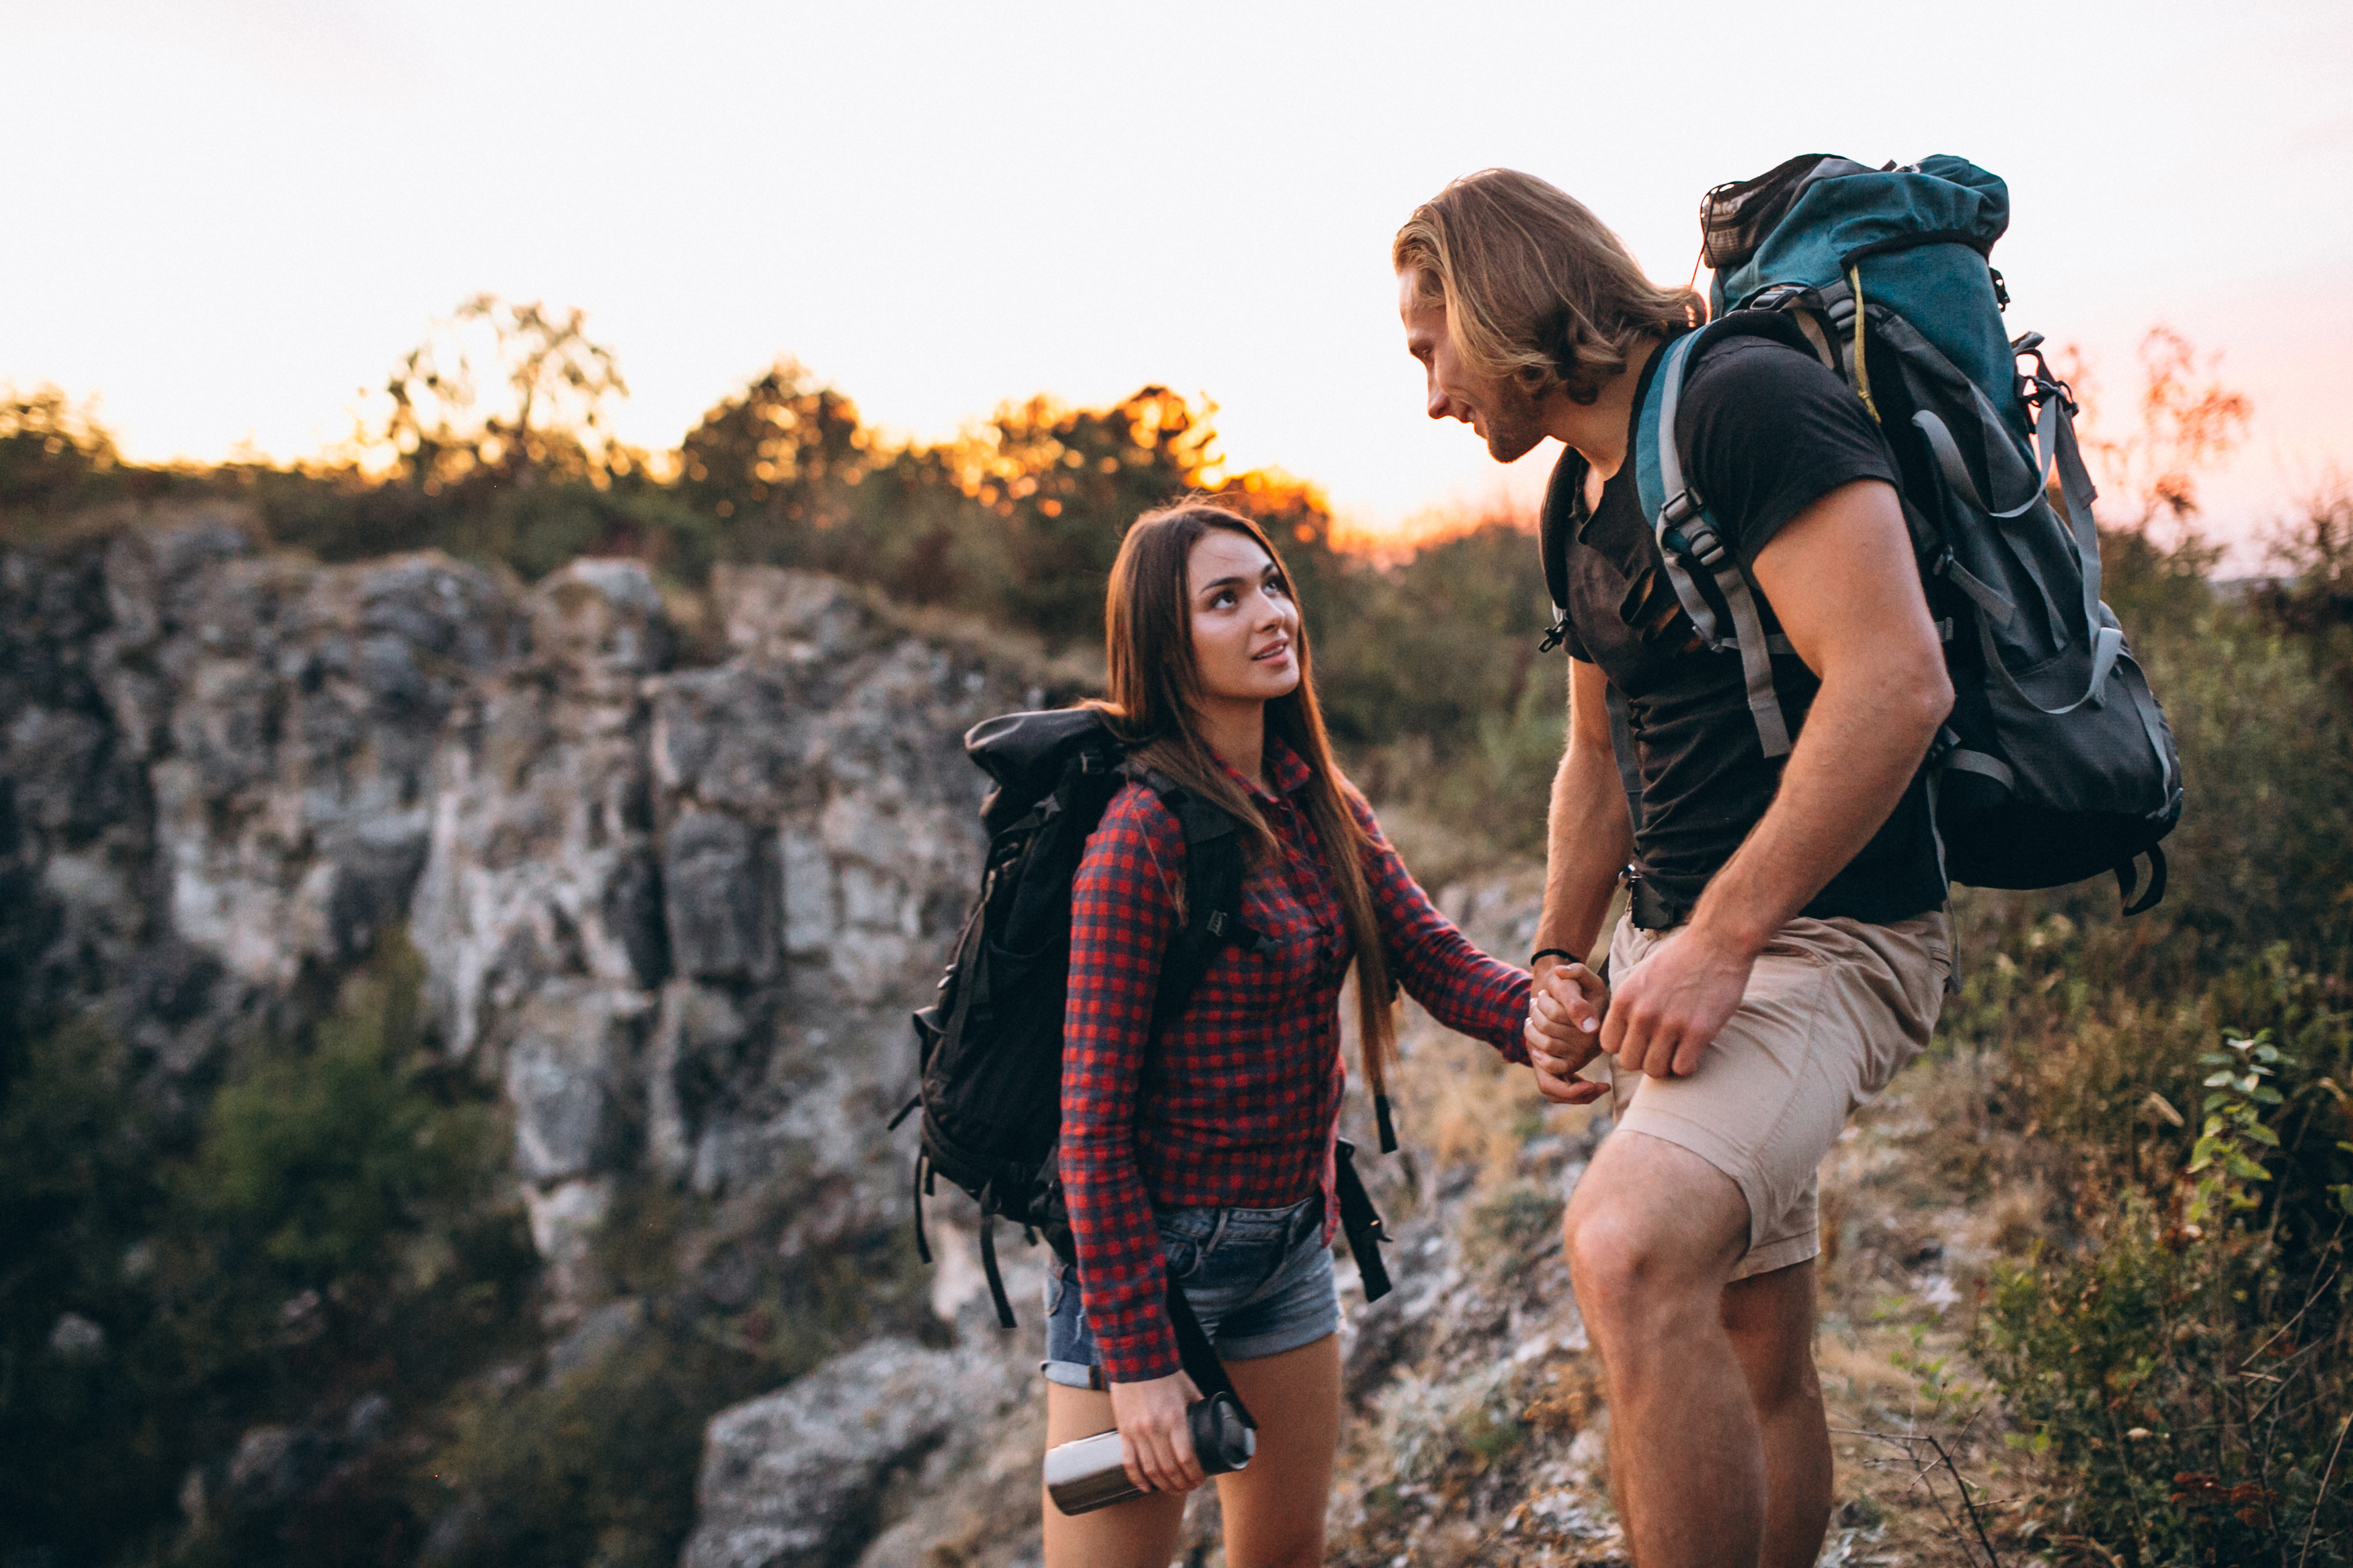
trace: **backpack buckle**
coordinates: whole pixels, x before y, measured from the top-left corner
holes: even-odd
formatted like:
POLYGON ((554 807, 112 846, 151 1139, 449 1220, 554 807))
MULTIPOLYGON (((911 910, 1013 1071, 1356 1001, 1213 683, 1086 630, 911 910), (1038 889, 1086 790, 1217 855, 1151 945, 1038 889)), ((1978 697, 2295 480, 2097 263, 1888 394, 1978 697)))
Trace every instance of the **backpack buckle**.
POLYGON ((1688 488, 1668 502, 1661 512, 1661 542, 1713 574, 1729 553, 1721 535, 1701 510, 1702 504, 1688 488))

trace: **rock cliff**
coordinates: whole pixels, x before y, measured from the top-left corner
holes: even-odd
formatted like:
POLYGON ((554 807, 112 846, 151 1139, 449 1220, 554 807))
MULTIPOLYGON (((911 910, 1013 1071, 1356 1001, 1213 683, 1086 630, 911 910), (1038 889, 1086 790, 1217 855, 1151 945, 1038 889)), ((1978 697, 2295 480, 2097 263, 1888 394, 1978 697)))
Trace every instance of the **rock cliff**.
POLYGON ((970 722, 1047 696, 1037 662, 968 637, 918 636, 884 606, 832 580, 768 569, 720 570, 710 586, 700 663, 639 563, 583 559, 533 587, 432 552, 328 568, 256 550, 232 509, 0 556, 0 881, 37 958, 23 983, 38 1001, 99 1011, 135 1044, 161 1094, 198 1104, 237 1031, 312 1003, 396 921, 424 956, 441 1048, 502 1089, 514 1122, 514 1168, 548 1271, 550 1320, 565 1322, 601 1299, 587 1245, 608 1214, 617 1173, 655 1172, 721 1205, 747 1197, 790 1217, 782 1252, 790 1258, 903 1217, 904 1152, 879 1131, 913 1081, 906 1011, 925 997, 977 868, 979 778, 956 744, 970 722))

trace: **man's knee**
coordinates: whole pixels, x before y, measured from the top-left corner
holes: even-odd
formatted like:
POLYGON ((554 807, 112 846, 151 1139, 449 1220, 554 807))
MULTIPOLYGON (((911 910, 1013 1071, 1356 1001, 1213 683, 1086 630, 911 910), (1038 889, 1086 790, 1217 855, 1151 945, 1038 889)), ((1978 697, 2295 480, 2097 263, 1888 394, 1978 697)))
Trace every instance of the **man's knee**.
POLYGON ((1653 1212, 1612 1211, 1597 1205, 1598 1212, 1572 1213, 1565 1233, 1573 1288, 1586 1319, 1605 1334, 1681 1315, 1713 1315, 1728 1260, 1720 1249, 1694 1245, 1695 1239, 1653 1212))
POLYGON ((1564 1238, 1576 1293, 1588 1318, 1601 1317, 1603 1327, 1660 1310, 1715 1310, 1725 1279, 1747 1237, 1747 1204, 1732 1180, 1684 1149, 1630 1131, 1617 1135, 1578 1185, 1564 1220, 1564 1238))

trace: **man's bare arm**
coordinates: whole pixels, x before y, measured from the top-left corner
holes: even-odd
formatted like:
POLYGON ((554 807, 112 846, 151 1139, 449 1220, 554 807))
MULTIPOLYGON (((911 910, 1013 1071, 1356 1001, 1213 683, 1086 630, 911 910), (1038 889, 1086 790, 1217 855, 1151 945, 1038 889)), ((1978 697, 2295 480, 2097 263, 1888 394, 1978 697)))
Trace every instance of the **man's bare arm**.
MULTIPOLYGON (((1583 1029, 1599 996, 1599 984, 1589 977, 1619 873, 1632 851, 1631 827, 1611 744, 1605 676, 1594 663, 1570 659, 1568 741, 1553 784, 1549 807, 1546 886, 1535 946, 1567 950, 1591 961, 1568 975, 1585 998, 1585 1006, 1557 1006, 1542 984, 1532 999, 1529 1045, 1540 1090, 1549 1099, 1572 1104, 1596 1098, 1603 1086, 1576 1082, 1574 1075, 1597 1051, 1599 1034, 1583 1029)), ((1536 965, 1539 982, 1554 982, 1558 961, 1546 959, 1536 965)))
POLYGON ((1691 1072, 1738 1002, 1757 952, 1871 839, 1903 795, 1953 700, 1939 643, 1922 593, 1895 491, 1883 481, 1862 479, 1816 500, 1760 552, 1752 571, 1795 651, 1822 681, 1767 813, 1704 891, 1689 924, 1618 984, 1602 1039, 1624 1067, 1659 1076, 1691 1072))
POLYGON ((1567 743, 1552 787, 1548 815, 1546 883, 1535 946, 1567 950, 1592 959, 1620 871, 1631 854, 1632 839, 1620 778, 1616 764, 1606 703, 1607 679, 1599 666, 1577 658, 1569 660, 1569 710, 1567 743))

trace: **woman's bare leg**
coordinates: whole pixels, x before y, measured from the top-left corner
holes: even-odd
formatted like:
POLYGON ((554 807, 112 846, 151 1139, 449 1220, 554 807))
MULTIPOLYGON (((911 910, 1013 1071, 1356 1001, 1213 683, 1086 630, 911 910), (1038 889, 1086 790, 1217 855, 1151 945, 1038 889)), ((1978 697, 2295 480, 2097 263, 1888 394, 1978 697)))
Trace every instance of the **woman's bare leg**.
MULTIPOLYGON (((1062 1514, 1042 1489, 1045 1568, 1168 1568, 1181 1529, 1185 1499, 1181 1494, 1155 1494, 1073 1517, 1062 1514)), ((1049 1447, 1113 1429, 1115 1424, 1108 1394, 1049 1383, 1047 1386, 1047 1443, 1049 1447)))
POLYGON ((1231 1568, 1310 1568, 1322 1563, 1325 1523, 1341 1415, 1341 1364, 1336 1333, 1278 1355, 1227 1362, 1227 1373, 1259 1425, 1256 1453, 1244 1471, 1218 1477, 1227 1564, 1231 1568))

